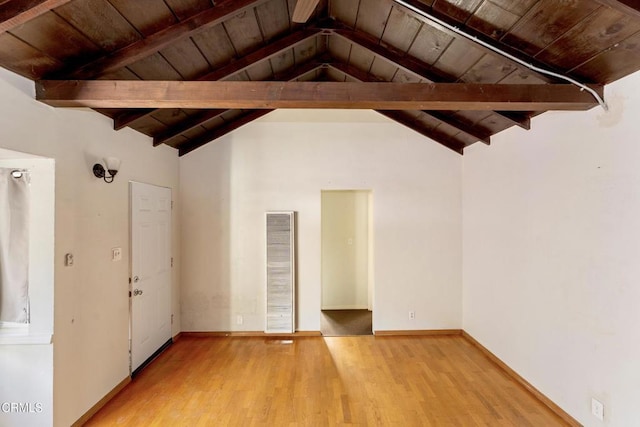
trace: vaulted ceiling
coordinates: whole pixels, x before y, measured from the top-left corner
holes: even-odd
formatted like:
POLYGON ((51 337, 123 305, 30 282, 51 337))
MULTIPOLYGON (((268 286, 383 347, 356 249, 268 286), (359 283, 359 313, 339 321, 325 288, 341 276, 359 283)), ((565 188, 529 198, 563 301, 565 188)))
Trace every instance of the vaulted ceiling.
POLYGON ((115 129, 129 127, 152 137, 155 145, 168 144, 184 155, 278 108, 370 108, 457 152, 474 143, 490 143, 492 135, 514 126, 530 129, 531 117, 549 110, 584 110, 597 106, 604 85, 640 69, 640 5, 634 0, 351 0, 0 0, 0 65, 35 81, 38 99, 53 106, 88 106, 113 119, 115 129))

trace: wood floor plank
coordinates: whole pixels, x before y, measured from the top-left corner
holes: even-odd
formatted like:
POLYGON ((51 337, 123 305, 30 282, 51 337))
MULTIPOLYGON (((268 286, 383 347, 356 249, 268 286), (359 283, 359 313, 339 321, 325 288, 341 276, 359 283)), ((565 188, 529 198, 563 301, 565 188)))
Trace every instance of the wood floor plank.
POLYGON ((308 337, 289 339, 230 337, 183 337, 150 365, 85 425, 90 426, 117 425, 121 426, 296 425, 340 425, 345 424, 423 426, 455 425, 474 426, 565 426, 563 421, 492 362, 479 350, 461 336, 414 336, 392 337, 361 336, 357 337, 308 337))

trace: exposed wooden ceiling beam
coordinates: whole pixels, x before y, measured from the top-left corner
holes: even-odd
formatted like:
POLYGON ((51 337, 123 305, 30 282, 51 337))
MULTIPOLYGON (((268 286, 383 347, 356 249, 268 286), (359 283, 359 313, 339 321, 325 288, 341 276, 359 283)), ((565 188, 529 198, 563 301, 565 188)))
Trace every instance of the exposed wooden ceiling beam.
POLYGON ((457 81, 456 77, 441 72, 430 65, 402 52, 397 50, 390 46, 384 46, 378 43, 378 41, 362 31, 342 28, 326 29, 331 35, 340 37, 350 43, 353 43, 392 63, 394 65, 410 73, 418 76, 430 82, 437 83, 445 83, 457 81))
POLYGON ((637 18, 640 17, 640 1, 636 0, 596 0, 602 4, 608 6, 626 14, 637 18))
MULTIPOLYGON (((327 29, 327 31, 350 42, 358 45, 383 58, 402 69, 433 83, 447 83, 454 82, 458 79, 456 77, 443 74, 434 68, 427 64, 401 52, 396 50, 389 46, 383 46, 366 34, 360 31, 340 28, 342 29, 327 29)), ((526 130, 530 130, 530 120, 528 115, 519 113, 506 113, 499 111, 494 112, 505 119, 526 130)))
POLYGON ((463 150, 465 146, 462 142, 446 136, 447 135, 434 135, 433 131, 417 123, 411 118, 406 116, 406 114, 401 111, 375 110, 379 113, 398 123, 399 123, 415 131, 428 138, 433 140, 458 153, 463 155, 463 150))
POLYGON ((148 109, 144 110, 132 110, 123 112, 119 114, 113 118, 114 122, 114 130, 120 130, 128 126, 130 126, 143 119, 149 116, 157 110, 155 109, 148 109))
POLYGON ((502 118, 515 125, 516 125, 525 130, 531 130, 531 118, 528 112, 501 111, 493 111, 502 118))
MULTIPOLYGON (((462 150, 465 144, 457 139, 438 131, 437 128, 429 127, 412 117, 401 111, 379 110, 375 110, 379 113, 396 122, 417 132, 426 137, 462 154, 462 150)), ((360 70, 353 66, 342 63, 333 62, 329 64, 330 67, 350 77, 363 82, 372 82, 381 81, 368 73, 360 70)), ((432 112, 423 112, 434 118, 432 112)))
POLYGON ((269 109, 264 109, 262 110, 255 110, 251 111, 237 119, 228 123, 221 127, 215 129, 199 137, 179 146, 179 156, 183 156, 200 147, 233 131, 273 111, 269 109))
POLYGON ((55 8, 70 2, 72 0, 24 0, 22 1, 9 1, 5 2, 0 5, 0 34, 7 32, 55 8))
MULTIPOLYGON (((274 41, 268 45, 261 48, 249 54, 215 70, 215 71, 206 73, 195 80, 202 81, 211 81, 220 80, 241 72, 262 61, 269 59, 297 46, 320 34, 323 31, 319 29, 301 29, 274 41)), ((152 110, 138 111, 129 112, 122 114, 114 119, 114 128, 117 130, 121 129, 156 112, 153 108, 152 110)))
MULTIPOLYGON (((154 136, 153 141, 154 146, 158 146, 183 133, 193 129, 229 111, 228 109, 219 109, 217 110, 205 110, 176 125, 173 126, 161 134, 154 136)), ((277 80, 286 81, 295 80, 323 66, 323 64, 315 61, 311 61, 295 67, 285 74, 277 76, 277 80)))
MULTIPOLYGON (((458 120, 454 117, 448 116, 440 112, 434 111, 423 111, 423 113, 441 122, 453 127, 463 133, 475 139, 483 142, 488 145, 490 144, 490 133, 480 131, 458 120)), ((362 71, 353 66, 335 62, 328 65, 331 67, 362 82, 372 82, 379 81, 370 74, 362 71)))
MULTIPOLYGON (((404 110, 507 110, 524 111, 569 110, 586 110, 598 105, 595 99, 588 93, 570 84, 516 85, 505 85, 450 83, 437 84, 431 83, 290 82, 190 81, 124 81, 112 80, 76 81, 61 81, 41 80, 36 83, 36 99, 51 106, 62 107, 118 108, 195 108, 269 109, 284 108, 338 108, 404 110)), ((593 86, 598 92, 603 93, 603 86, 593 86)))
POLYGON ((309 19, 317 6, 320 0, 298 0, 291 18, 292 22, 299 23, 306 23, 309 19))
POLYGON ((197 80, 204 81, 210 81, 219 80, 245 70, 262 61, 269 59, 295 47, 307 41, 312 38, 316 37, 322 33, 322 29, 302 29, 285 36, 231 63, 201 77, 197 80))
POLYGON ((153 146, 158 146, 182 134, 198 127, 213 119, 220 117, 231 110, 227 109, 216 109, 210 110, 208 109, 200 111, 177 124, 173 125, 163 132, 153 137, 153 146))
POLYGON ((483 143, 487 145, 491 144, 490 134, 486 132, 481 131, 475 128, 464 123, 453 116, 449 116, 441 112, 437 111, 422 111, 426 114, 441 122, 454 128, 458 130, 462 133, 483 143))
POLYGON ((75 70, 67 70, 54 76, 56 78, 92 79, 125 67, 157 52, 175 42, 185 38, 190 37, 209 28, 219 24, 246 10, 251 9, 270 0, 225 0, 218 2, 215 6, 176 24, 165 28, 128 46, 104 56, 75 70))

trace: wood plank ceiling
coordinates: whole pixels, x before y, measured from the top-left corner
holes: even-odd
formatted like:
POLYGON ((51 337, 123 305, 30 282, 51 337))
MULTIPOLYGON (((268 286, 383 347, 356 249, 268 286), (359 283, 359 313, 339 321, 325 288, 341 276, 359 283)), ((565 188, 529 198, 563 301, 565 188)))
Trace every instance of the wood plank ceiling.
POLYGON ((640 5, 632 0, 406 0, 415 11, 390 0, 320 0, 306 23, 292 22, 297 0, 190 0, 0 0, 0 65, 37 82, 38 99, 53 105, 90 106, 113 119, 115 129, 129 127, 152 137, 155 145, 168 144, 184 155, 270 112, 275 107, 371 108, 461 154, 465 147, 477 142, 490 143, 492 135, 514 126, 530 129, 530 118, 549 109, 587 109, 597 105, 595 98, 562 80, 536 72, 491 50, 487 45, 497 47, 532 65, 571 77, 594 87, 597 92, 605 85, 640 69, 640 5), (486 43, 480 45, 421 15, 422 10, 486 43))

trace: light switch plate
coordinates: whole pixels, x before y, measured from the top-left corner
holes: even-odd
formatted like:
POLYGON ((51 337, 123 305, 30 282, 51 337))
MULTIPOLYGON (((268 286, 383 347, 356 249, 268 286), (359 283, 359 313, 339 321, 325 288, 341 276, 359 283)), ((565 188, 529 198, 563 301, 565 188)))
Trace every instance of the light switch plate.
POLYGON ((594 398, 592 398, 591 403, 591 411, 594 416, 595 417, 600 420, 604 420, 604 407, 603 403, 594 398))
POLYGON ((122 259, 122 249, 118 247, 119 248, 112 248, 112 261, 121 261, 122 259))

